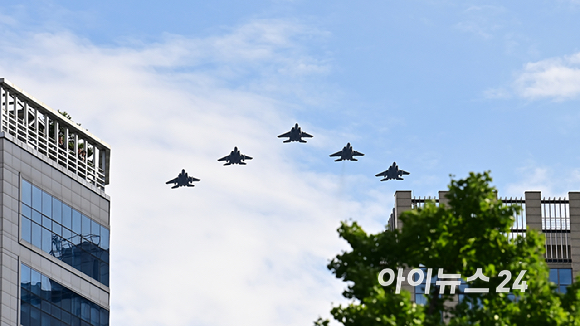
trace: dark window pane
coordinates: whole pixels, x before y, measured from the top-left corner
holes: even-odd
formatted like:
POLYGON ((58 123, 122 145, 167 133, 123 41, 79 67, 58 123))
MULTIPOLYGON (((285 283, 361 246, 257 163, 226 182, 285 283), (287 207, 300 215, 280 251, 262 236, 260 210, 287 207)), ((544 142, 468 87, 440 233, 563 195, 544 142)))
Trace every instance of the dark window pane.
POLYGON ((30 319, 30 325, 33 326, 39 326, 41 325, 40 316, 40 310, 34 307, 31 307, 30 312, 31 310, 30 319))
POLYGON ((26 326, 28 326, 30 323, 30 305, 26 303, 21 303, 21 325, 26 326))
POLYGON ((54 198, 52 200, 52 219, 60 224, 62 224, 62 204, 58 199, 54 198))
POLYGON ((50 323, 50 315, 49 315, 45 313, 41 313, 41 326, 51 326, 50 323))
POLYGON ((100 320, 99 307, 95 304, 91 304, 91 316, 90 321, 92 325, 98 325, 100 324, 100 320))
POLYGON ((39 212, 43 211, 42 210, 42 191, 38 188, 36 186, 32 186, 32 208, 33 208, 39 212))
POLYGON ((74 210, 72 210, 72 231, 77 234, 81 235, 82 230, 81 225, 81 215, 78 211, 74 210))
POLYGON ((101 308, 100 311, 100 326, 109 326, 109 314, 108 310, 101 308))
POLYGON ((52 196, 45 192, 42 192, 42 212, 44 215, 51 216, 52 214, 52 196))
POLYGON ((560 285, 570 285, 572 282, 572 270, 570 269, 559 269, 559 277, 560 285))
POLYGON ((62 222, 63 226, 64 226, 70 230, 72 230, 72 209, 67 205, 63 203, 62 208, 62 222))
POLYGON ((61 317, 62 320, 65 325, 69 325, 71 322, 71 316, 69 312, 65 311, 63 311, 61 317))
POLYGON ((550 274, 549 278, 550 282, 552 282, 558 284, 558 270, 556 269, 550 269, 550 274))
POLYGON ((101 308, 100 310, 101 316, 101 322, 100 326, 109 326, 109 311, 105 309, 101 308))
POLYGON ((84 299, 81 302, 81 319, 86 321, 90 321, 90 306, 88 301, 84 299))
POLYGON ((31 229, 32 225, 31 224, 32 222, 27 218, 23 216, 22 217, 22 222, 21 231, 21 235, 23 240, 28 242, 31 243, 31 229))
POLYGON ((87 216, 83 215, 82 216, 82 236, 88 239, 91 232, 91 221, 87 216))
POLYGON ((32 223, 32 244, 37 247, 40 248, 42 247, 41 242, 42 244, 42 228, 39 224, 35 223, 32 223))
POLYGON ((21 187, 22 187, 21 191, 22 197, 22 202, 23 202, 29 206, 32 206, 32 185, 28 182, 26 180, 22 180, 21 187))

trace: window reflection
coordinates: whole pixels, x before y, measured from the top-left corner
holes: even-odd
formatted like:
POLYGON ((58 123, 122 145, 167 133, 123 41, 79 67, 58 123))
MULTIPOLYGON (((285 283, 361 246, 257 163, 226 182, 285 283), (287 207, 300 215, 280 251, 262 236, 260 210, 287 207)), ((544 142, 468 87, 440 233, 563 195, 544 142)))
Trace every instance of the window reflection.
POLYGON ((550 274, 549 278, 551 282, 555 283, 556 287, 555 292, 566 293, 567 287, 572 284, 572 269, 566 268, 554 268, 550 270, 550 274))
POLYGON ((28 242, 107 286, 109 285, 109 230, 95 221, 75 210, 26 181, 22 179, 22 213, 21 236, 24 241, 28 242))
POLYGON ((21 326, 50 325, 74 325, 109 326, 109 311, 105 309, 72 291, 37 271, 21 263, 21 326))

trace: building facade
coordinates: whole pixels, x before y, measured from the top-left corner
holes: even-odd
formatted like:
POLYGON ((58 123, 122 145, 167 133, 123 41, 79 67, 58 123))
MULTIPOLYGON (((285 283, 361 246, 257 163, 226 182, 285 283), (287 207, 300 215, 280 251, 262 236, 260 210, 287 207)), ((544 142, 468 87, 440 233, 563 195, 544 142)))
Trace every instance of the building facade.
MULTIPOLYGON (((545 237, 545 258, 550 270, 550 280, 556 284, 558 292, 565 292, 567 287, 580 272, 580 192, 568 192, 568 198, 542 198, 541 191, 527 191, 522 198, 500 198, 505 205, 518 205, 522 207, 522 211, 516 216, 511 231, 507 236, 512 238, 525 234, 527 227, 541 231, 545 237)), ((437 198, 413 197, 411 191, 396 191, 395 196, 395 204, 388 223, 388 228, 392 230, 402 228, 402 221, 398 220, 402 212, 424 205, 426 200, 433 200, 437 203, 447 204, 446 191, 440 191, 437 198)), ((425 286, 411 286, 406 282, 400 287, 414 294, 413 298, 416 303, 425 303, 424 290, 425 286)), ((466 286, 463 280, 455 298, 458 301, 462 299, 462 291, 466 286)), ((406 269, 403 275, 407 275, 411 269, 406 269)), ((436 278, 429 280, 434 285, 436 278)), ((432 290, 436 286, 431 286, 432 290)))
POLYGON ((1 219, 0 326, 66 325, 93 326, 109 325, 110 298, 109 275, 110 200, 104 190, 109 181, 110 146, 68 118, 37 100, 5 79, 0 79, 0 192, 1 219))

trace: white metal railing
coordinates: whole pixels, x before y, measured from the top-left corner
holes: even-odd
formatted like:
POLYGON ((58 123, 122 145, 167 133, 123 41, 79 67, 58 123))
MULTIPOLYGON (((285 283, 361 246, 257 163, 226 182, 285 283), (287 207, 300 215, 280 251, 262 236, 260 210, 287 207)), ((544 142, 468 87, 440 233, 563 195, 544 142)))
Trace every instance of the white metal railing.
POLYGON ((6 84, 4 80, 0 80, 0 125, 1 131, 26 145, 69 171, 101 189, 108 183, 108 166, 110 151, 107 145, 95 140, 89 133, 74 125, 72 121, 51 109, 45 107, 26 95, 16 90, 10 85, 6 84))
POLYGON ((567 199, 557 198, 545 198, 541 201, 542 221, 542 230, 546 238, 546 259, 550 262, 567 262, 571 261, 570 246, 570 221, 569 202, 567 199))

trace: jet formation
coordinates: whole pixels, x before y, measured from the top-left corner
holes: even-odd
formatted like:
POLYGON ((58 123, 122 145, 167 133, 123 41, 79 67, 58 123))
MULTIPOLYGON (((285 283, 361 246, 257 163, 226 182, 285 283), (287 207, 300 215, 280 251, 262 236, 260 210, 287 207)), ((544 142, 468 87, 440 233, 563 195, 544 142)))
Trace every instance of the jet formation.
POLYGON ((386 170, 376 175, 377 177, 381 176, 385 176, 386 177, 379 181, 394 180, 405 180, 401 177, 404 175, 409 175, 410 173, 406 171, 402 170, 399 169, 397 164, 395 163, 397 162, 393 162, 393 164, 386 170))
POLYGON ((352 156, 364 156, 364 154, 357 151, 354 151, 350 143, 346 143, 348 144, 342 148, 342 150, 330 155, 330 157, 334 157, 339 156, 341 157, 335 160, 336 161, 341 161, 345 160, 354 161, 359 161, 352 156))
POLYGON ((228 162, 223 165, 225 166, 233 164, 245 165, 247 164, 243 161, 246 160, 250 160, 254 159, 252 157, 241 154, 237 147, 234 147, 234 150, 230 152, 230 154, 219 159, 217 160, 220 161, 224 161, 228 162))
MULTIPOLYGON (((312 138, 313 136, 301 130, 301 127, 296 123, 291 129, 291 130, 278 136, 278 138, 289 138, 283 141, 283 143, 295 142, 306 143, 307 141, 301 138, 312 138)), ((330 157, 339 157, 334 161, 358 161, 354 156, 364 156, 364 154, 354 150, 349 142, 342 150, 330 155, 330 157)), ((234 150, 230 152, 230 154, 217 160, 220 161, 225 161, 224 166, 235 164, 246 165, 244 161, 253 159, 252 157, 241 154, 237 147, 234 147, 234 150)), ((394 180, 404 180, 401 176, 410 174, 409 172, 399 169, 397 164, 394 161, 393 164, 386 170, 376 175, 377 176, 384 176, 384 178, 379 181, 394 180)), ((174 184, 173 189, 183 186, 194 187, 192 182, 201 180, 188 175, 183 168, 181 173, 174 179, 167 181, 166 184, 174 184)))
POLYGON ((174 179, 167 181, 166 184, 176 184, 170 189, 174 189, 183 186, 192 187, 196 186, 191 183, 195 181, 200 181, 200 179, 188 176, 188 175, 185 171, 185 169, 182 169, 182 172, 174 179))
POLYGON ((302 137, 312 138, 313 136, 305 132, 301 131, 301 129, 298 124, 297 122, 294 127, 292 127, 290 131, 281 135, 278 136, 278 138, 283 138, 288 137, 290 138, 282 142, 284 143, 293 142, 293 141, 297 141, 301 143, 305 143, 308 141, 303 140, 302 137))

